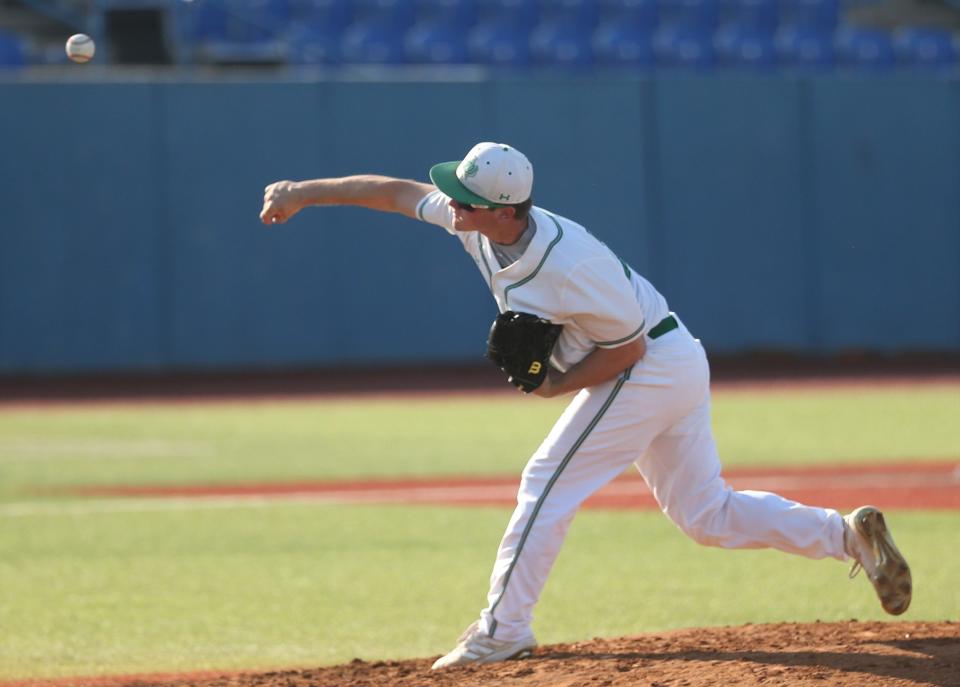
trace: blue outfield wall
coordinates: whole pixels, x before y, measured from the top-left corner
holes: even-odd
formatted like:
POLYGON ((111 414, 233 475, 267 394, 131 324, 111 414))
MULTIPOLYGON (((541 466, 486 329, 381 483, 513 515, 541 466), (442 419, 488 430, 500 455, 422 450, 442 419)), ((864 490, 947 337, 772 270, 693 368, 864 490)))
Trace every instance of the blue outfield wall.
POLYGON ((551 78, 460 83, 0 83, 0 374, 195 369, 480 360, 494 306, 473 263, 444 231, 403 218, 354 208, 309 209, 285 226, 265 228, 257 221, 264 187, 270 181, 371 172, 422 179, 433 162, 458 158, 478 140, 508 140, 535 162, 537 203, 583 223, 655 283, 709 350, 726 353, 769 349, 827 354, 850 349, 888 351, 960 351, 960 87, 955 80, 918 77, 754 77, 689 75, 651 78, 551 78))

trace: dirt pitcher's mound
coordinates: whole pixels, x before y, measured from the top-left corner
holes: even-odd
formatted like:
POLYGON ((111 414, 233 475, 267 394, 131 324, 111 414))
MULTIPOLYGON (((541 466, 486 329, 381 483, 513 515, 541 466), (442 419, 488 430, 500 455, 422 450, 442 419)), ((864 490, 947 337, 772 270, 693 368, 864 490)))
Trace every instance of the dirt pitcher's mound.
POLYGON ((530 658, 489 665, 430 671, 431 659, 405 661, 365 662, 358 659, 346 665, 318 669, 186 679, 179 681, 132 680, 124 684, 138 686, 179 684, 194 687, 260 687, 435 686, 598 687, 606 685, 641 687, 744 685, 815 685, 819 687, 852 686, 960 686, 960 623, 866 622, 785 624, 685 630, 541 647, 530 658))

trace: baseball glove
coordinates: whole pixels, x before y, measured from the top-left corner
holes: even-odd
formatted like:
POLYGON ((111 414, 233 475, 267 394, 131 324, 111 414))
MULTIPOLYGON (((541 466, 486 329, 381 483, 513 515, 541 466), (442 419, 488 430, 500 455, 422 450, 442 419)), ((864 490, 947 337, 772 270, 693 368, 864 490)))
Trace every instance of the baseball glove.
POLYGON ((487 355, 508 377, 508 381, 526 393, 533 391, 542 384, 547 374, 551 352, 562 330, 562 325, 557 325, 530 313, 507 311, 498 315, 492 324, 487 345, 487 355))

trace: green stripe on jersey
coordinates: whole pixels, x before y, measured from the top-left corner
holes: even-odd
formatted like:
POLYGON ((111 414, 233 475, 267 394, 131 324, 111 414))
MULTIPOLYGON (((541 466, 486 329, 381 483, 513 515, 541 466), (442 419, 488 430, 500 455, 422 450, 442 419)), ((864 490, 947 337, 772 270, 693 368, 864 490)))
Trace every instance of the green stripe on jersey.
POLYGON ((593 342, 598 346, 615 346, 619 344, 623 343, 635 337, 641 332, 645 324, 644 320, 639 327, 632 333, 625 337, 612 341, 601 342, 601 341, 593 342))
POLYGON ((477 231, 477 240, 478 250, 480 255, 482 259, 488 275, 491 287, 491 290, 493 287, 492 281, 493 277, 493 274, 489 264, 486 257, 482 241, 482 235, 477 231))
POLYGON ((509 291, 525 284, 532 280, 538 273, 541 269, 550 253, 555 246, 561 239, 563 235, 563 231, 559 223, 553 215, 545 212, 555 224, 557 228, 557 235, 548 246, 541 260, 533 272, 525 278, 505 288, 504 293, 504 302, 509 310, 508 295, 509 291))

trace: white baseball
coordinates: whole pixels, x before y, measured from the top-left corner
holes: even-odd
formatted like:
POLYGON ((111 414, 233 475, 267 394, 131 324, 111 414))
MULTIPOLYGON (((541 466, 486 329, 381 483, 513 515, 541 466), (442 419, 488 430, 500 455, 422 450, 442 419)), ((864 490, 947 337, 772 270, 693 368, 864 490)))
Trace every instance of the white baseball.
POLYGON ((92 38, 85 34, 73 34, 67 41, 65 48, 68 58, 73 61, 79 63, 83 63, 87 62, 93 58, 95 51, 95 44, 92 38))

